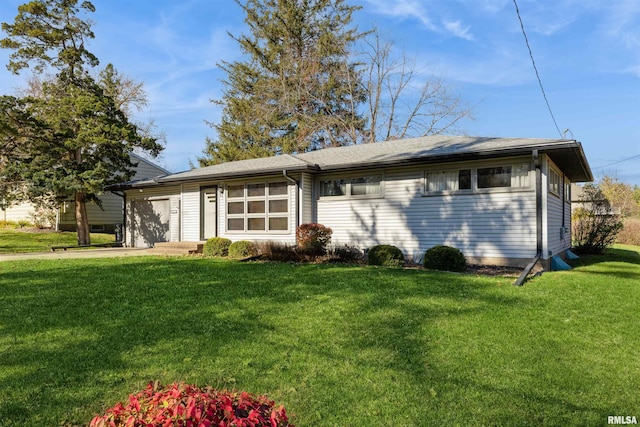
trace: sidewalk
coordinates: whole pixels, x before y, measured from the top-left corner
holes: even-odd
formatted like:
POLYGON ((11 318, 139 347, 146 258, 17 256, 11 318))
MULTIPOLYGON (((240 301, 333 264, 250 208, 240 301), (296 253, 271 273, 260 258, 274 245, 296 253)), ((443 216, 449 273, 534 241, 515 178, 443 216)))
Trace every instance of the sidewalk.
POLYGON ((148 248, 97 248, 99 249, 69 250, 65 251, 61 250, 45 252, 19 253, 17 254, 0 254, 0 262, 7 261, 39 259, 62 259, 85 258, 100 258, 123 257, 140 256, 159 255, 159 253, 150 251, 148 248))

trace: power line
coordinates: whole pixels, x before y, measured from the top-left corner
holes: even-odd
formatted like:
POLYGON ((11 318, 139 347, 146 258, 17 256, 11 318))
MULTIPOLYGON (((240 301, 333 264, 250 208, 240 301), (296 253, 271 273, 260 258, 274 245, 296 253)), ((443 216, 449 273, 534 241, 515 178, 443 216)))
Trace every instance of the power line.
POLYGON ((513 0, 518 18, 520 22, 521 27, 533 66, 541 90, 549 112, 556 128, 561 138, 563 138, 562 132, 560 130, 552 111, 544 89, 535 62, 524 27, 516 0, 513 0))
POLYGON ((636 155, 635 155, 628 158, 605 165, 596 167, 596 169, 606 168, 607 167, 611 166, 637 158, 640 158, 640 154, 636 155))

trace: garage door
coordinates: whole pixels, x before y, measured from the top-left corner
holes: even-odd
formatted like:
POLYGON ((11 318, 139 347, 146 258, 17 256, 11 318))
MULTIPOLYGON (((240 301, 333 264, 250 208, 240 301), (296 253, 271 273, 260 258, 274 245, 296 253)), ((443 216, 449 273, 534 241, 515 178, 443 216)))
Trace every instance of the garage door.
POLYGON ((133 245, 136 247, 152 247, 155 243, 169 241, 170 219, 171 215, 169 198, 160 200, 136 200, 132 202, 133 227, 133 245))

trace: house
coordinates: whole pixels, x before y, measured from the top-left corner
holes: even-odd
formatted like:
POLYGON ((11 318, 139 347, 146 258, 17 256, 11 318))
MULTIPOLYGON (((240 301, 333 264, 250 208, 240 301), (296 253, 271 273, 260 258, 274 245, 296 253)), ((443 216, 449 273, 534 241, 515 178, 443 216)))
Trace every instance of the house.
POLYGON ((571 183, 590 181, 594 178, 580 143, 572 140, 439 136, 410 139, 324 149, 307 153, 238 161, 112 186, 113 191, 122 191, 126 199, 126 245, 131 246, 153 246, 156 242, 201 241, 216 236, 237 240, 271 240, 294 244, 296 225, 313 222, 332 228, 334 245, 348 244, 365 249, 377 244, 392 244, 400 248, 408 258, 418 261, 426 249, 439 244, 458 247, 472 263, 525 265, 538 254, 546 262, 554 255, 560 255, 571 246, 570 226, 571 216, 569 189, 571 183))
MULTIPOLYGON (((103 207, 101 209, 94 201, 87 204, 87 214, 91 231, 113 233, 116 225, 124 223, 124 202, 123 197, 110 192, 99 196, 103 207)), ((75 209, 74 202, 70 201, 61 204, 56 214, 55 224, 48 224, 59 231, 76 231, 75 209)), ((131 152, 130 156, 132 163, 136 165, 134 179, 141 179, 167 175, 169 171, 131 152)), ((22 202, 0 211, 0 220, 7 221, 18 221, 23 220, 31 222, 35 208, 33 204, 26 202, 22 202)))

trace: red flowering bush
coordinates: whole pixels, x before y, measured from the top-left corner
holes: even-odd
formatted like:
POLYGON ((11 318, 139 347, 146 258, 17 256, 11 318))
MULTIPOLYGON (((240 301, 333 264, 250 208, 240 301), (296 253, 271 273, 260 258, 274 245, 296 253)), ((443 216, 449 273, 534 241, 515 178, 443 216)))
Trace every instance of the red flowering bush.
POLYGON ((264 396, 257 397, 245 392, 236 392, 220 391, 207 387, 201 389, 192 385, 177 383, 164 387, 156 383, 150 383, 144 390, 134 395, 130 395, 128 404, 119 403, 104 414, 95 417, 90 423, 90 427, 168 427, 172 426, 195 427, 295 427, 288 420, 284 406, 274 408, 275 403, 264 396))
POLYGON ((304 254, 313 255, 324 255, 327 251, 327 246, 331 241, 332 229, 321 224, 309 223, 307 224, 302 224, 296 228, 296 240, 298 247, 304 254))

